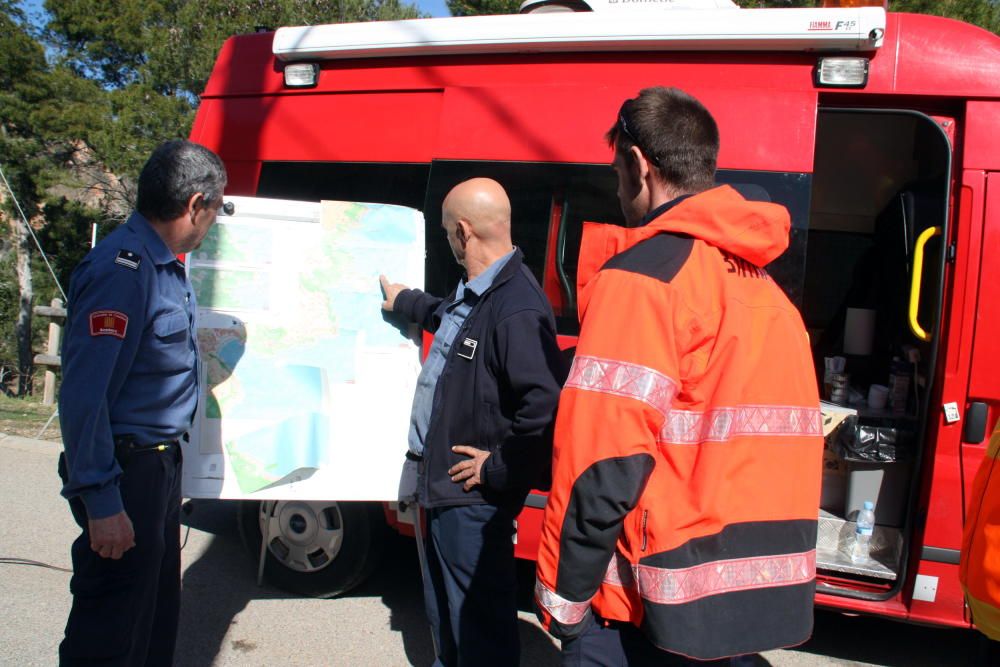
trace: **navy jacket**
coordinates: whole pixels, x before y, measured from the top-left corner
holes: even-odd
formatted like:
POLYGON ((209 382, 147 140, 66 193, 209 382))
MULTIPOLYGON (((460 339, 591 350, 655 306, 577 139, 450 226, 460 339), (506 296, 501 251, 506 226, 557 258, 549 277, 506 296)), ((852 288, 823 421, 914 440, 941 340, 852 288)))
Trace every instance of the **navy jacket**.
MULTIPOLYGON (((518 250, 476 303, 457 335, 435 389, 434 407, 426 437, 418 494, 422 506, 431 507, 490 503, 514 508, 520 506, 530 488, 548 482, 551 458, 551 438, 561 385, 565 378, 564 362, 557 345, 553 311, 540 287, 523 262, 523 254, 518 250), (451 447, 462 443, 492 452, 481 469, 482 484, 466 493, 462 483, 451 482, 447 469, 468 457, 451 452, 451 447)), ((401 292, 396 299, 393 310, 433 333, 440 324, 445 308, 454 298, 442 299, 414 289, 401 292)))
POLYGON ((182 265, 146 219, 137 212, 90 251, 72 275, 67 326, 62 351, 62 380, 59 407, 68 478, 62 494, 68 498, 80 495, 91 519, 106 518, 123 510, 117 482, 122 470, 114 456, 114 437, 129 435, 141 446, 176 439, 189 429, 198 402, 197 353, 195 330, 196 301, 182 265))

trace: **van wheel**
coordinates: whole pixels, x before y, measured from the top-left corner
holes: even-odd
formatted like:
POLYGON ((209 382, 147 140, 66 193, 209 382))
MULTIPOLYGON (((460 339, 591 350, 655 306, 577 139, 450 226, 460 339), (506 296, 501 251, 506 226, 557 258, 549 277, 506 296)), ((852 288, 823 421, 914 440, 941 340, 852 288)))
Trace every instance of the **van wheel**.
POLYGON ((325 598, 335 597, 359 585, 371 574, 381 558, 386 526, 381 507, 379 503, 282 501, 269 502, 243 501, 239 505, 238 520, 242 540, 256 563, 259 556, 264 525, 268 525, 269 540, 264 571, 265 580, 279 588, 298 595, 325 598))

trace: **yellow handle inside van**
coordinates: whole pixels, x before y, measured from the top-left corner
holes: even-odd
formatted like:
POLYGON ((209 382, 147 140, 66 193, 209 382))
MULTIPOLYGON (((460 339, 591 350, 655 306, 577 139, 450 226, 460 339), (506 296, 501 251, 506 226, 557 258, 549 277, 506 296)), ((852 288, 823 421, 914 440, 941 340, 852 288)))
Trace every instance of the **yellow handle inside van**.
POLYGON ((922 328, 918 321, 918 317, 920 301, 920 294, 925 247, 929 240, 942 232, 941 227, 931 227, 921 233, 915 244, 912 280, 909 305, 909 325, 915 336, 924 341, 931 341, 931 334, 922 328))

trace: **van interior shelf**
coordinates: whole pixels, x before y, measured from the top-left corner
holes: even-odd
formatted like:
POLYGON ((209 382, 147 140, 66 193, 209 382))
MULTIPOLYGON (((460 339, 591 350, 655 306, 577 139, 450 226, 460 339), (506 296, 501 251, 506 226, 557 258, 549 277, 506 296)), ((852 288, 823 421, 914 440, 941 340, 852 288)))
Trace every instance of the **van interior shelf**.
POLYGON ((902 536, 898 528, 879 525, 875 525, 870 545, 870 558, 855 564, 850 555, 854 545, 856 525, 854 521, 849 521, 822 511, 819 519, 817 543, 817 569, 821 571, 829 571, 894 581, 900 568, 900 559, 902 548, 902 536))

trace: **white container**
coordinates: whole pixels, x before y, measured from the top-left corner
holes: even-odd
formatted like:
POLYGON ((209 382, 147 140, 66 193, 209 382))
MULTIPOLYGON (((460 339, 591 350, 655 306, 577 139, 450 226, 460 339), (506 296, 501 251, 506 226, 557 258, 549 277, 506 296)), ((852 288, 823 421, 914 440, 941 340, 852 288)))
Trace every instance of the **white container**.
POLYGON ((874 505, 872 501, 865 501, 862 510, 859 511, 856 521, 855 541, 852 548, 851 558, 854 563, 862 563, 868 561, 870 557, 870 543, 873 532, 875 522, 874 505))
POLYGON ((868 407, 875 410, 884 410, 887 406, 889 394, 889 389, 886 385, 872 384, 869 388, 867 400, 868 407))

